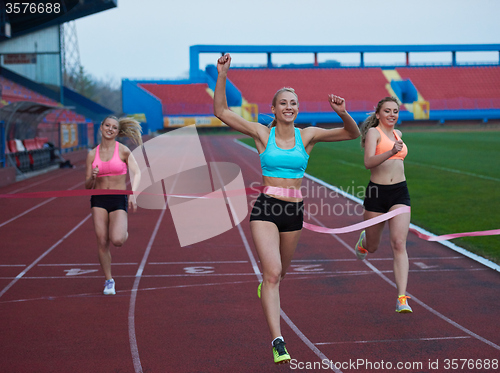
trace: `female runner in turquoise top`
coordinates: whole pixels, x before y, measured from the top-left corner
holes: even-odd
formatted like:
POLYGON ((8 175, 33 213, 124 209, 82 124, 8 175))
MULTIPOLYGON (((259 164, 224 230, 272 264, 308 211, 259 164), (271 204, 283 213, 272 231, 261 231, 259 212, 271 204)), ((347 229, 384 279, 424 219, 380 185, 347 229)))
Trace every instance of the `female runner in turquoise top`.
MULTIPOLYGON (((343 128, 325 129, 314 127, 308 127, 301 130, 294 127, 294 122, 299 111, 299 101, 293 89, 283 88, 276 93, 272 102, 272 112, 275 116, 271 128, 254 122, 249 122, 233 112, 228 108, 226 96, 226 80, 231 61, 230 55, 226 54, 217 60, 218 77, 214 95, 214 115, 233 129, 253 138, 261 158, 261 164, 263 171, 263 185, 274 187, 299 190, 311 148, 318 142, 330 142, 356 139, 360 134, 357 124, 346 111, 344 98, 329 94, 329 101, 332 108, 341 118, 344 124, 343 128)), ((250 225, 253 239, 262 267, 263 281, 259 287, 264 312, 272 338, 274 362, 280 364, 289 362, 291 358, 286 349, 280 326, 280 306, 279 285, 291 263, 301 232, 303 219, 302 198, 261 194, 256 202, 252 211, 250 225)))

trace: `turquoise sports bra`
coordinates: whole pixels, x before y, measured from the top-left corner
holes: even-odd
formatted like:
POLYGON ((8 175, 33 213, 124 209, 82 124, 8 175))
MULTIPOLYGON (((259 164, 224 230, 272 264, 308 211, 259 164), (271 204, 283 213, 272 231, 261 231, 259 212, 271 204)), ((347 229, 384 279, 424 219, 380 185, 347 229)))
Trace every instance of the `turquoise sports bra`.
POLYGON ((292 179, 297 178, 302 178, 306 169, 309 157, 306 151, 302 141, 299 128, 295 128, 295 146, 291 149, 281 149, 276 145, 275 136, 275 126, 270 130, 270 134, 265 151, 260 154, 261 167, 263 176, 282 178, 288 178, 292 179))

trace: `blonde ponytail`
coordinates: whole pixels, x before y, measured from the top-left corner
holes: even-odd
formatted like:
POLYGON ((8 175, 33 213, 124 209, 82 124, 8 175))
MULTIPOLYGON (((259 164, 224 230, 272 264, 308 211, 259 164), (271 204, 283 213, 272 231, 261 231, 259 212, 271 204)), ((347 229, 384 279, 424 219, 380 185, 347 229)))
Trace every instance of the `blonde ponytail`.
POLYGON ((118 120, 120 129, 119 134, 120 136, 124 136, 129 138, 137 145, 142 145, 142 128, 140 124, 137 120, 127 117, 123 117, 118 120))
POLYGON ((132 118, 126 117, 118 118, 112 115, 108 115, 101 123, 101 127, 107 119, 112 119, 117 121, 119 125, 119 130, 118 137, 127 137, 131 139, 136 145, 142 145, 142 128, 139 122, 132 118))
POLYGON ((366 135, 369 129, 373 127, 377 127, 379 123, 375 112, 374 112, 369 115, 369 116, 362 124, 360 127, 361 139, 361 147, 363 148, 365 147, 365 143, 366 135))

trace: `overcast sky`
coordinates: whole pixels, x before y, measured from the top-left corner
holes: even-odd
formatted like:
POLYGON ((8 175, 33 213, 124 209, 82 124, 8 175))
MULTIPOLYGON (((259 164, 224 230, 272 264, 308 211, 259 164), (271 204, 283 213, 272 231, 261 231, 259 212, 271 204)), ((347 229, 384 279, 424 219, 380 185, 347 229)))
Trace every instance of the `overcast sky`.
MULTIPOLYGON (((189 46, 199 44, 277 45, 322 45, 473 44, 500 43, 500 0, 316 0, 118 0, 118 7, 76 21, 81 61, 86 71, 98 78, 110 78, 118 83, 123 78, 174 79, 187 77, 189 69, 189 46)), ((476 54, 457 54, 458 62, 485 61, 498 62, 498 52, 476 54)), ((273 63, 295 63, 313 62, 313 54, 301 55, 273 55, 273 63)), ((233 58, 233 64, 264 64, 267 60, 265 54, 245 55, 235 54, 233 58)), ((452 54, 411 54, 410 62, 420 62, 431 59, 436 62, 449 62, 452 54)), ((404 62, 404 55, 367 55, 364 62, 404 62)), ((359 55, 318 55, 320 62, 333 59, 348 63, 359 63, 359 55)), ((200 57, 200 68, 217 60, 217 55, 207 54, 200 57)))

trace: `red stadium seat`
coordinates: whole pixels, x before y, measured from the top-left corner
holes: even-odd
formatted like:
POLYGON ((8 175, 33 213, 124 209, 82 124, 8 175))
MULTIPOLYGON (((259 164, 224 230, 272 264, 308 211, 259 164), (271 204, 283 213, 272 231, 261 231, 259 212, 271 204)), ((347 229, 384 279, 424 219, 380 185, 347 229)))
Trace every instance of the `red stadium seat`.
POLYGON ((31 101, 48 105, 57 106, 59 103, 49 98, 29 89, 22 86, 0 75, 0 83, 2 86, 2 99, 9 103, 21 101, 31 101))
POLYGON ((24 146, 27 151, 37 150, 37 148, 36 144, 35 139, 24 139, 23 142, 24 146))
POLYGON ((234 68, 229 71, 228 77, 240 90, 244 98, 251 103, 256 103, 259 107, 259 112, 270 113, 271 101, 276 91, 283 87, 290 87, 294 88, 299 98, 301 112, 325 112, 332 111, 328 101, 328 94, 332 93, 345 97, 348 105, 347 109, 353 111, 371 111, 379 100, 389 94, 386 88, 387 81, 380 68, 320 68, 298 69, 244 69, 234 68))
POLYGON ((15 159, 15 163, 18 168, 22 171, 26 171, 30 169, 30 165, 31 161, 29 153, 25 149, 21 141, 21 140, 14 139, 7 142, 10 153, 12 153, 12 160, 15 159))
POLYGON ((8 146, 8 147, 11 153, 15 153, 19 150, 17 150, 17 145, 15 140, 10 140, 7 142, 8 146))
POLYGON ((14 152, 10 151, 10 147, 9 142, 7 142, 5 148, 5 153, 7 162, 7 166, 13 166, 19 168, 20 168, 20 161, 19 159, 14 152))
POLYGON ((36 144, 38 149, 43 149, 44 143, 45 145, 48 141, 48 138, 46 137, 37 137, 35 138, 36 144))
POLYGON ((213 115, 213 99, 207 92, 208 84, 188 84, 182 85, 160 84, 138 84, 142 87, 157 97, 162 101, 164 115, 213 115))
POLYGON ((496 66, 473 66, 469 67, 405 67, 396 69, 403 79, 410 79, 425 99, 430 102, 430 110, 439 110, 476 109, 483 109, 500 108, 500 67, 496 66))

